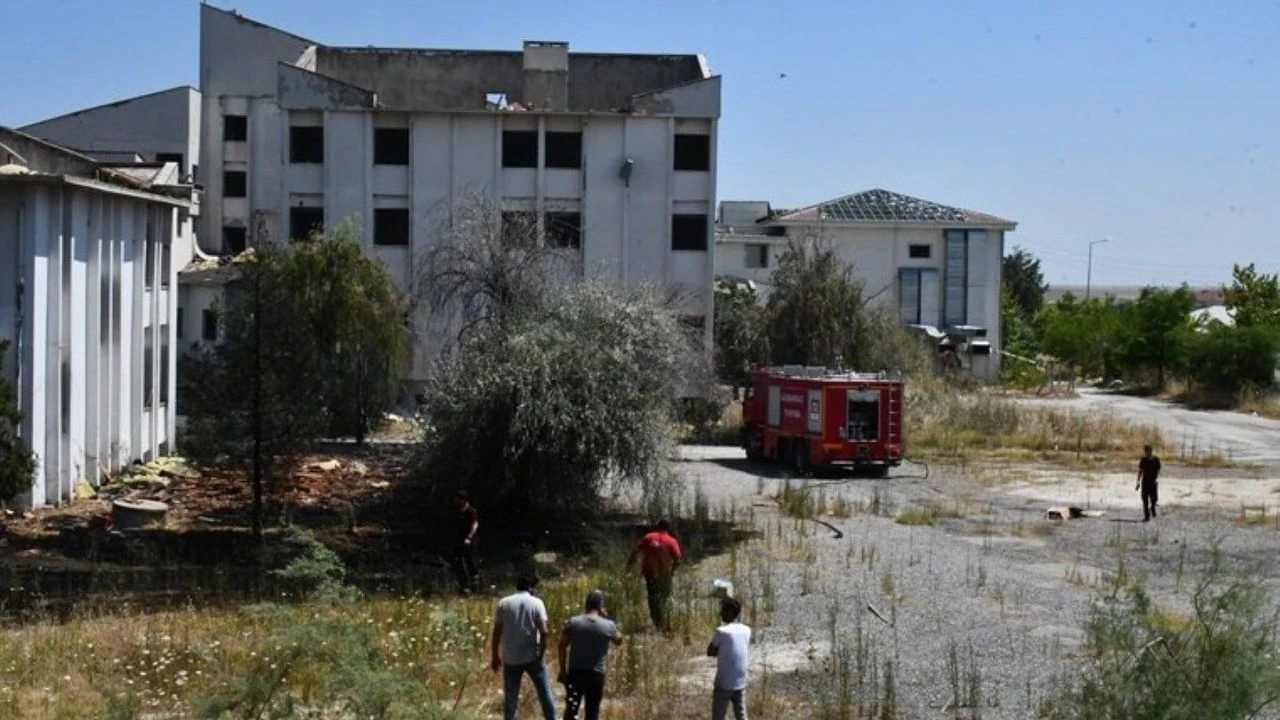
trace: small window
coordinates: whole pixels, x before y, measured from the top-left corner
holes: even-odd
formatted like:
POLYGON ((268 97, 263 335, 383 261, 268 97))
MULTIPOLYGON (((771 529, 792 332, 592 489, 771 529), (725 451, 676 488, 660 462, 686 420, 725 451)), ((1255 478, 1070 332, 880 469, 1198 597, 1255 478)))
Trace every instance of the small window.
POLYGON ((409 210, 400 208, 380 208, 374 210, 374 229, 373 240, 375 245, 392 246, 407 246, 409 242, 409 210))
POLYGON ((175 333, 176 339, 180 340, 184 339, 184 317, 185 315, 184 308, 180 306, 181 307, 176 308, 175 327, 175 333))
POLYGON ((710 139, 708 135, 683 134, 676 134, 674 140, 674 151, 673 164, 674 170, 697 171, 708 171, 710 167, 710 139))
POLYGON ((223 176, 223 196, 227 198, 242 198, 247 196, 247 172, 235 170, 233 171, 224 171, 223 176))
POLYGON ((546 132, 545 137, 545 168, 580 168, 582 159, 582 134, 578 132, 546 132))
POLYGON ((707 248, 708 217, 703 214, 678 214, 672 216, 671 229, 671 245, 673 251, 698 251, 705 252, 707 248))
POLYGON ((145 256, 144 267, 145 276, 144 279, 144 287, 149 289, 154 286, 156 263, 157 244, 151 236, 151 232, 152 226, 148 222, 148 230, 146 239, 144 241, 144 252, 145 256))
POLYGON ((170 284, 169 278, 171 271, 171 248, 168 242, 159 243, 158 251, 160 256, 161 273, 160 278, 160 283, 162 288, 168 288, 170 284))
POLYGON ((538 156, 538 133, 534 131, 504 131, 502 139, 502 166, 510 168, 533 168, 537 166, 538 156))
POLYGON ((60 405, 61 429, 63 434, 69 434, 71 411, 71 369, 70 360, 63 358, 60 367, 60 405))
POLYGON ((374 163, 382 165, 408 165, 410 154, 410 137, 408 128, 374 128, 374 163))
POLYGON ((223 119, 223 127, 224 131, 223 136, 223 141, 243 141, 247 140, 247 117, 242 115, 225 115, 223 119))
POLYGON ((765 244, 749 244, 745 246, 745 256, 744 267, 749 268, 761 269, 768 267, 769 252, 769 246, 765 244))
POLYGON ((913 259, 929 259, 931 256, 931 252, 932 246, 927 244, 911 244, 909 247, 909 257, 913 259))
POLYGON ((148 410, 153 407, 155 396, 155 371, 154 346, 154 328, 147 328, 145 332, 144 349, 143 407, 148 410))
POLYGON ((531 212, 521 211, 503 211, 501 217, 502 226, 501 230, 503 246, 509 249, 522 248, 530 248, 536 246, 537 235, 536 214, 531 212))
POLYGON ((544 225, 548 247, 558 248, 580 249, 581 245, 581 214, 574 212, 553 212, 546 214, 544 225))
POLYGON ((209 342, 216 342, 218 335, 218 315, 216 310, 212 309, 204 309, 202 313, 202 331, 201 336, 202 340, 209 342))
POLYGON ((155 157, 156 163, 162 163, 173 162, 177 164, 180 172, 183 170, 184 156, 182 153, 156 153, 155 157))
POLYGON ((170 374, 169 361, 170 354, 169 331, 168 326, 160 326, 160 354, 159 361, 160 365, 159 378, 159 403, 162 405, 168 404, 170 398, 169 391, 170 374))
POLYGON ((246 248, 246 243, 247 237, 246 228, 242 227, 232 227, 228 226, 223 228, 223 251, 230 254, 241 254, 246 248))
POLYGON ((290 162, 299 164, 306 163, 317 163, 322 164, 324 160, 324 141, 323 128, 315 126, 304 126, 300 127, 289 127, 289 144, 290 162))
POLYGON ((313 233, 323 232, 324 223, 324 213, 323 208, 307 207, 291 207, 289 225, 290 231, 289 238, 296 241, 309 239, 313 233))

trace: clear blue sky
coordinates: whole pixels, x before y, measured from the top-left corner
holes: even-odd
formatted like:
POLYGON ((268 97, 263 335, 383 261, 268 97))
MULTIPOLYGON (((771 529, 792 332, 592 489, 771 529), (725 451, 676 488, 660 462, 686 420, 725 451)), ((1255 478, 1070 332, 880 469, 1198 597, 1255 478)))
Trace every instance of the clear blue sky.
MULTIPOLYGON (((1021 244, 1041 257, 1050 283, 1083 283, 1087 242, 1110 235, 1115 241, 1095 248, 1094 283, 1217 283, 1227 279, 1232 262, 1255 262, 1270 272, 1280 268, 1280 1, 1203 1, 879 0, 776 3, 750 0, 542 2, 377 0, 237 0, 242 15, 330 44, 515 49, 525 39, 566 39, 576 51, 700 52, 724 79, 719 199, 768 199, 781 206, 798 206, 877 186, 1019 220, 1008 244, 1021 244)), ((14 126, 84 107, 181 84, 198 85, 198 5, 188 0, 48 0, 6 4, 0 48, 0 124, 14 126)))

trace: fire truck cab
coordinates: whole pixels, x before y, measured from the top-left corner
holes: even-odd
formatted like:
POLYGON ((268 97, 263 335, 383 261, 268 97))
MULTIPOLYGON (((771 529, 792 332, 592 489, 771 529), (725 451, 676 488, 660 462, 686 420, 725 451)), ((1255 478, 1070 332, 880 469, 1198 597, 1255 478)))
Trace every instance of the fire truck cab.
POLYGON ((887 475, 889 468, 900 464, 903 456, 902 427, 902 408, 904 381, 900 374, 837 371, 822 367, 784 366, 755 370, 743 404, 743 444, 749 458, 786 461, 798 475, 812 468, 835 466, 872 469, 879 476, 887 475))

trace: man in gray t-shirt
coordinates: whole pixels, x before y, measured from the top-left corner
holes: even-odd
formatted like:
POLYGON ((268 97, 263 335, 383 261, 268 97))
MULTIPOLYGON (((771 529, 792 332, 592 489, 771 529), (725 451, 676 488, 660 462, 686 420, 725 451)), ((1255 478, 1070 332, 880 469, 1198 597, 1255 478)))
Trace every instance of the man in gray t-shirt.
POLYGON ((517 592, 502 599, 496 609, 491 640, 491 669, 503 672, 504 693, 503 714, 504 720, 515 720, 520 687, 523 676, 527 674, 533 683, 545 720, 556 720, 552 693, 543 657, 545 652, 548 633, 548 616, 543 602, 532 594, 538 582, 536 575, 526 574, 519 577, 516 584, 517 592))
POLYGON ((603 591, 593 590, 587 595, 584 613, 569 620, 564 627, 559 644, 560 681, 566 685, 566 701, 565 720, 576 720, 579 708, 585 700, 585 720, 598 720, 604 685, 607 659, 610 644, 621 644, 622 637, 615 623, 606 617, 604 604, 605 598, 603 591))

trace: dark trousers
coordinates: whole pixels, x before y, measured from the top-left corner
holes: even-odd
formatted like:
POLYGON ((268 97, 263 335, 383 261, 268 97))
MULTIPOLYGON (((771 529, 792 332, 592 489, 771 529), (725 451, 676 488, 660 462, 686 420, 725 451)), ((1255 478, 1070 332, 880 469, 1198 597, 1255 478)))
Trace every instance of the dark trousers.
POLYGON ((1158 497, 1158 484, 1155 480, 1151 482, 1143 482, 1141 485, 1141 494, 1144 512, 1144 518, 1148 519, 1157 515, 1156 508, 1158 497))
POLYGON ((568 672, 566 680, 566 704, 564 720, 577 720, 579 708, 585 703, 585 720, 598 720, 600 707, 603 695, 605 680, 605 674, 587 669, 575 669, 568 672))
POLYGON ((663 630, 668 629, 668 621, 667 612, 672 589, 672 581, 670 577, 645 577, 648 606, 651 619, 656 629, 663 630))
POLYGON ((477 589, 479 583, 473 545, 459 542, 454 547, 453 568, 461 591, 467 592, 477 589))

